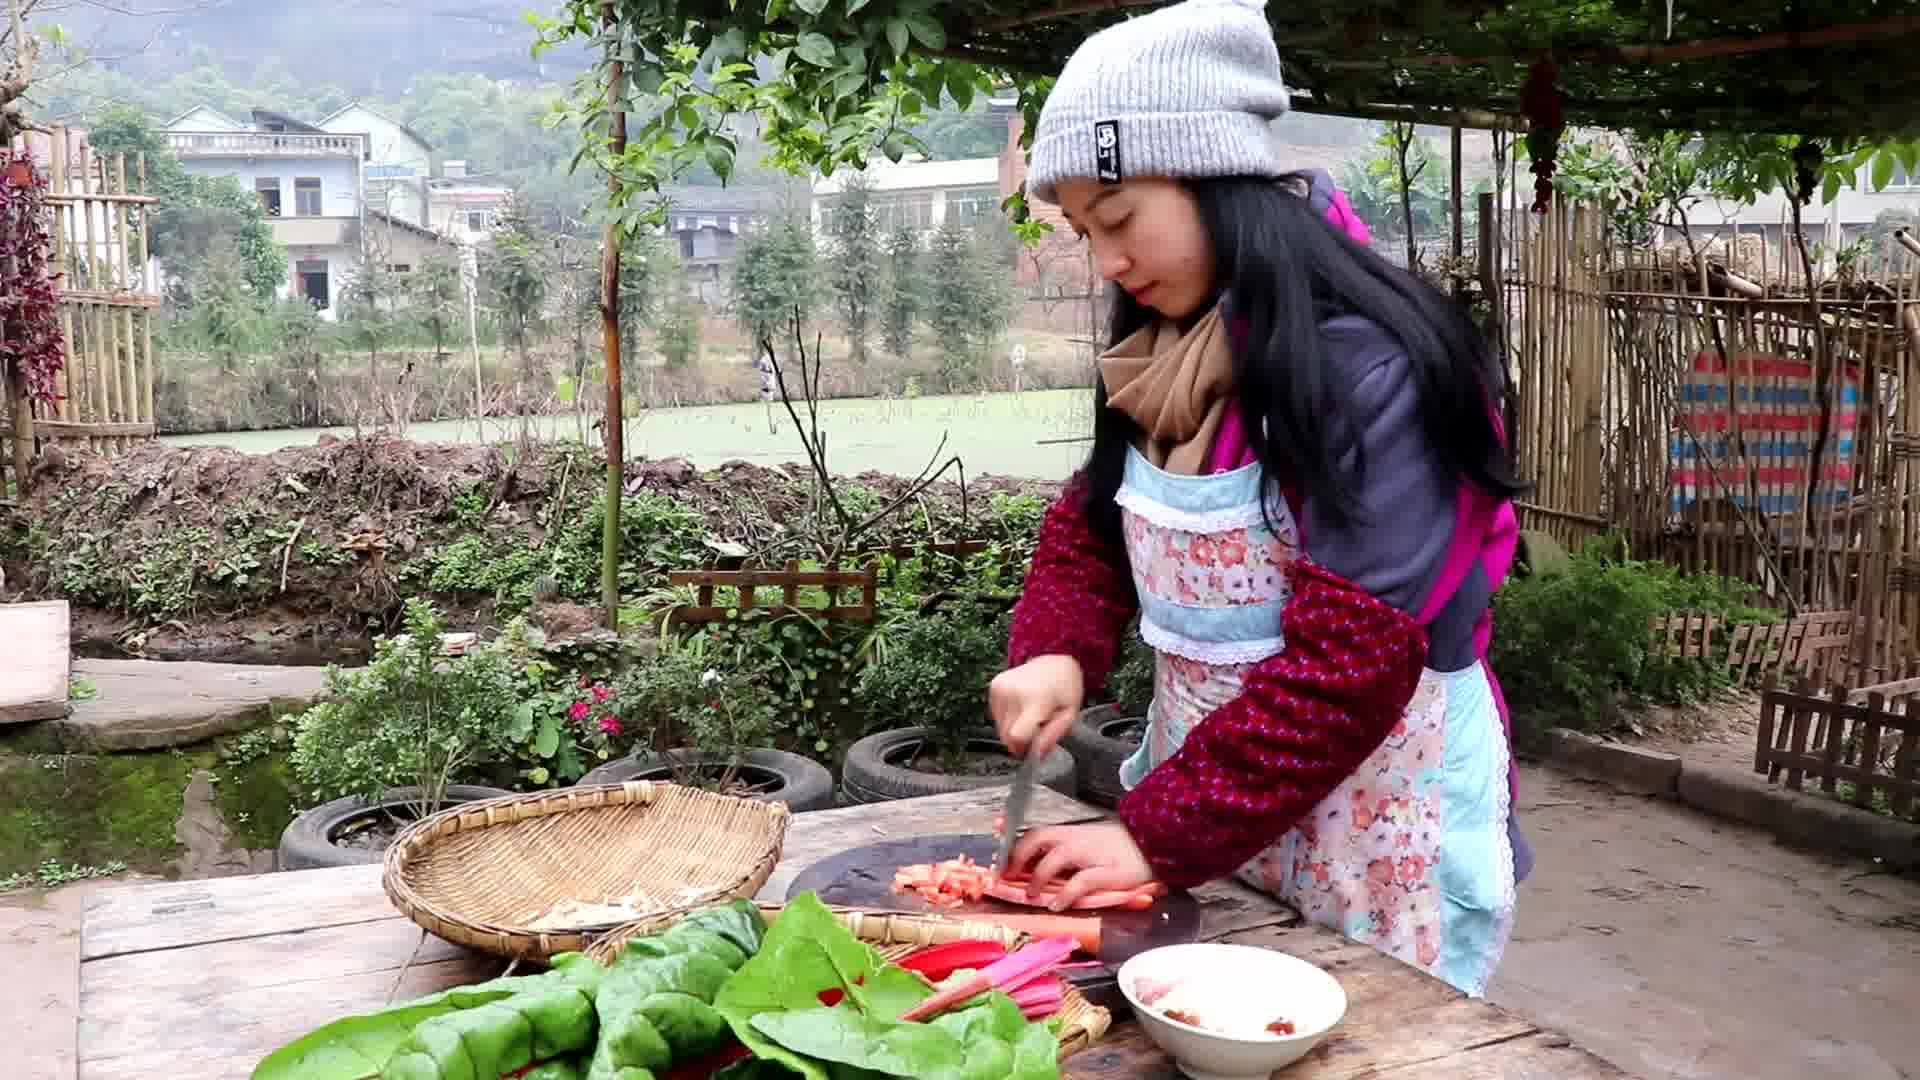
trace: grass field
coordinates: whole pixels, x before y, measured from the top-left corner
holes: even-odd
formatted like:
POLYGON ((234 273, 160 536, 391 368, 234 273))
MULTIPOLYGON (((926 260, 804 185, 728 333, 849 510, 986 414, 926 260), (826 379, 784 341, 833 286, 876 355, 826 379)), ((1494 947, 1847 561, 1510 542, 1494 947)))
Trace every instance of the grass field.
MULTIPOLYGON (((1087 444, 1039 445, 1041 440, 1081 436, 1090 430, 1091 395, 1078 390, 886 400, 876 399, 832 401, 821 404, 821 430, 825 436, 830 466, 839 474, 871 470, 910 475, 924 467, 945 434, 947 455, 958 454, 970 475, 988 473, 1047 480, 1063 480, 1085 456, 1087 444)), ((801 442, 782 406, 751 404, 650 410, 628 421, 625 436, 628 455, 654 458, 685 457, 704 469, 738 458, 762 465, 806 460, 801 442)), ((483 434, 472 420, 413 424, 406 435, 421 442, 469 442, 511 440, 524 428, 543 439, 578 439, 581 423, 575 416, 486 421, 483 434)), ((256 454, 315 442, 323 431, 346 437, 350 429, 282 429, 278 430, 163 437, 161 441, 178 446, 225 446, 256 454)))

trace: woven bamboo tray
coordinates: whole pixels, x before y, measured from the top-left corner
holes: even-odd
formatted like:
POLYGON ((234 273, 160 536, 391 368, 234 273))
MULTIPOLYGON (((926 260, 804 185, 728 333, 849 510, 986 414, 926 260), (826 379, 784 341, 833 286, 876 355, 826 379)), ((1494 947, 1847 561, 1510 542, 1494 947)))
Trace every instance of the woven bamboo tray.
MULTIPOLYGON (((922 947, 960 940, 991 940, 1015 949, 1029 940, 1027 934, 1001 926, 936 915, 878 913, 837 907, 831 909, 836 918, 860 939, 874 946, 886 960, 896 961, 922 947)), ((1059 1056, 1062 1060, 1095 1044, 1107 1031, 1112 1023, 1109 1011, 1088 1001, 1078 989, 1068 986, 1059 1014, 1059 1056)), ((585 951, 600 964, 610 966, 628 941, 663 931, 685 913, 637 920, 599 938, 585 951)), ((769 922, 779 917, 781 905, 761 903, 759 907, 769 922)))
POLYGON ((641 917, 674 914, 754 894, 767 880, 779 859, 791 812, 784 804, 725 796, 667 783, 634 781, 464 803, 416 822, 399 834, 385 855, 383 887, 395 907, 426 930, 450 942, 507 957, 543 963, 557 953, 584 950, 593 937, 641 917))

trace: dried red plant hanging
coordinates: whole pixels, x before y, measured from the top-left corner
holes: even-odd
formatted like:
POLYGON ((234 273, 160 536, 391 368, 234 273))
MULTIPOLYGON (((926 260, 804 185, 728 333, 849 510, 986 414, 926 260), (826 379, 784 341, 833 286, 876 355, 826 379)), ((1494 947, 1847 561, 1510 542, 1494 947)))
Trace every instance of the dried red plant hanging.
POLYGON ((1535 177, 1535 195, 1531 208, 1534 213, 1546 214, 1551 206, 1558 144, 1564 128, 1564 98, 1558 86, 1558 70, 1550 56, 1543 55, 1531 68, 1520 97, 1522 109, 1528 120, 1527 146, 1531 163, 1530 170, 1535 177))
POLYGON ((64 363, 64 338, 58 317, 58 273, 53 266, 46 203, 46 183, 26 152, 14 151, 6 154, 4 170, 0 170, 0 370, 24 375, 26 394, 33 400, 52 401, 58 397, 56 378, 64 363))

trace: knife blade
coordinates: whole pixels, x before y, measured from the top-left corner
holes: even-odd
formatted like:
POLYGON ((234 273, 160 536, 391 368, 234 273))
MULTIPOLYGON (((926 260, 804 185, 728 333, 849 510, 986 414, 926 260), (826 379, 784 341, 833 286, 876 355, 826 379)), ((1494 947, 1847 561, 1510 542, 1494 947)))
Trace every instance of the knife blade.
POLYGON ((993 866, 995 873, 1004 872, 1025 817, 1030 799, 1038 756, 1029 754, 1018 767, 1012 781, 1004 813, 1003 833, 993 866))

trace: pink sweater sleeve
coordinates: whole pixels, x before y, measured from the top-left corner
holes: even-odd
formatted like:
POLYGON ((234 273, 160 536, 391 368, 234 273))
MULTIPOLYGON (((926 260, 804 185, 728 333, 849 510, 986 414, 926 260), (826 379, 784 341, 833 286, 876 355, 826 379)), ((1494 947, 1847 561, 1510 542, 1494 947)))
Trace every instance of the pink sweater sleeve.
POLYGON ((1045 515, 1022 593, 1013 611, 1008 658, 1011 667, 1043 655, 1067 655, 1079 662, 1089 697, 1103 687, 1114 665, 1123 633, 1138 609, 1138 599, 1124 552, 1096 535, 1082 508, 1084 478, 1076 475, 1045 515))

